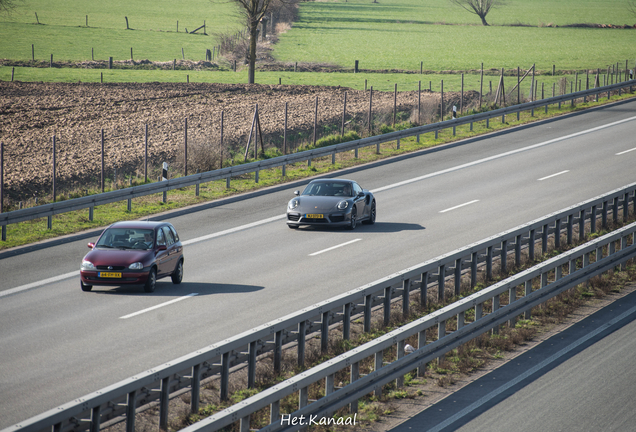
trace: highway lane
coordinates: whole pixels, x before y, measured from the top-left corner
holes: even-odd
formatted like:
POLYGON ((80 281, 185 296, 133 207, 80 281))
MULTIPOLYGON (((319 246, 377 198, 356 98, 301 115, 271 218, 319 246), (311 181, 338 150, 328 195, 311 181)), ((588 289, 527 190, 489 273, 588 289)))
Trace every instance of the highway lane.
POLYGON ((23 290, 19 288, 48 278, 76 273, 88 240, 82 240, 0 260, 0 389, 0 427, 6 426, 204 346, 456 248, 634 181, 632 172, 636 152, 615 155, 635 147, 633 138, 636 110, 635 102, 614 106, 483 138, 352 172, 346 175, 378 193, 378 223, 352 231, 303 229, 290 231, 280 217, 294 188, 170 218, 187 244, 184 284, 177 286, 163 280, 151 296, 138 289, 120 288, 81 293, 77 275, 23 290), (145 310, 178 299, 175 303, 141 313, 145 310), (231 232, 206 239, 209 234, 231 232), (16 294, 1 295, 17 288, 16 294))
POLYGON ((570 327, 473 382, 394 428, 391 432, 463 432, 476 431, 507 432, 512 430, 521 432, 542 431, 632 431, 636 422, 636 412, 633 408, 633 389, 636 384, 636 374, 633 367, 633 359, 636 354, 636 293, 632 293, 570 327))

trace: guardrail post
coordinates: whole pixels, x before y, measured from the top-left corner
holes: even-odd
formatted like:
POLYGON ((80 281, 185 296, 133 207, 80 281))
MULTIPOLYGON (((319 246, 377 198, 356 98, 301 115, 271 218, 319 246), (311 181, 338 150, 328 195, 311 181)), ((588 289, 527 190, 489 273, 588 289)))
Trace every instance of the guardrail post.
POLYGON ((200 399, 200 364, 194 365, 192 370, 191 389, 191 413, 198 413, 199 409, 200 399))
MULTIPOLYGON (((627 236, 623 236, 621 239, 621 250, 625 249, 628 245, 627 236)), ((625 271, 627 268, 627 260, 626 260, 621 263, 621 271, 625 271)))
POLYGON ((531 229, 530 231, 529 244, 529 258, 531 262, 534 261, 535 257, 535 240, 536 234, 535 229, 531 229))
POLYGON ((562 265, 558 265, 555 269, 555 281, 556 281, 562 278, 562 265))
POLYGON ((607 215, 608 205, 608 201, 603 201, 603 206, 601 214, 601 218, 602 222, 601 225, 603 229, 606 229, 607 227, 607 215))
POLYGON ((567 237, 566 241, 569 246, 572 242, 573 238, 573 223, 574 217, 573 213, 568 215, 567 226, 567 237))
POLYGON ((407 317, 409 315, 410 311, 410 279, 405 279, 403 282, 402 303, 402 311, 403 317, 407 317))
POLYGON ((344 307, 343 322, 343 339, 345 340, 349 340, 350 338, 350 334, 351 312, 351 308, 352 304, 351 303, 347 303, 344 307))
POLYGON ((590 217, 591 233, 595 233, 596 231, 596 209, 597 211, 596 205, 593 205, 591 211, 590 217))
POLYGON ((613 209, 613 221, 616 223, 618 220, 618 207, 619 199, 617 195, 614 199, 613 204, 612 211, 613 209))
POLYGON ((454 294, 459 297, 461 286, 461 277, 462 263, 462 259, 458 258, 455 263, 454 280, 454 294))
POLYGON ((229 189, 230 187, 230 182, 231 176, 228 176, 226 179, 226 189, 229 189))
POLYGON ((329 395, 335 391, 334 386, 334 374, 330 374, 325 377, 325 395, 329 395))
POLYGON ((508 243, 507 239, 502 241, 501 250, 501 259, 500 257, 501 265, 501 271, 505 273, 507 270, 507 259, 508 247, 508 243))
POLYGON ((220 384, 220 401, 228 401, 229 373, 230 364, 229 357, 230 353, 228 352, 222 354, 222 358, 220 384))
POLYGON ((461 311, 463 312, 458 313, 457 316, 457 328, 458 330, 462 328, 465 324, 465 312, 461 311))
MULTIPOLYGON (((446 336, 446 322, 447 321, 443 320, 438 323, 438 340, 441 339, 446 336)), ((438 365, 444 360, 445 356, 443 355, 437 358, 438 365)))
POLYGON ((445 287, 445 264, 444 266, 443 264, 439 266, 438 283, 438 300, 439 302, 443 302, 445 295, 444 289, 445 287))
POLYGON ((274 360, 274 369, 275 373, 279 374, 281 370, 282 345, 282 330, 280 330, 275 333, 274 360))
POLYGON ((135 425, 136 403, 136 389, 128 393, 126 412, 126 432, 135 432, 135 425))
MULTIPOLYGON (((377 371, 383 367, 383 350, 376 352, 374 356, 374 371, 377 371)), ((374 390, 374 395, 379 399, 382 395, 382 385, 374 390)))
POLYGON ((487 249, 486 260, 486 271, 487 275, 486 276, 487 280, 492 280, 492 268, 493 250, 493 246, 489 246, 487 249))
MULTIPOLYGON (((399 340, 397 344, 397 360, 398 360, 404 357, 405 353, 404 349, 405 345, 405 341, 403 340, 399 340)), ((404 385, 404 375, 400 376, 396 379, 396 388, 402 388, 404 385)))
POLYGON ((569 265, 568 274, 571 274, 575 272, 576 270, 576 259, 572 259, 569 261, 569 265))
POLYGON ((586 213, 585 209, 584 209, 580 211, 579 222, 579 239, 580 241, 584 240, 585 236, 585 213, 586 213))
POLYGON ((275 422, 279 420, 280 418, 280 400, 279 400, 272 402, 270 405, 270 424, 275 422))
POLYGON ((48 216, 47 219, 47 229, 51 230, 52 228, 52 216, 48 216))
POLYGON ((428 278, 428 272, 424 272, 421 276, 420 289, 420 304, 421 308, 425 309, 427 305, 427 300, 428 278))
POLYGON ((306 321, 303 321, 298 324, 299 328, 298 332, 297 353, 298 360, 297 362, 300 367, 304 366, 305 358, 305 348, 306 326, 306 321))
MULTIPOLYGON (((350 382, 352 383, 357 380, 359 379, 359 362, 355 362, 351 365, 350 374, 350 382)), ((354 400, 356 401, 351 402, 349 408, 349 412, 352 413, 357 413, 358 409, 358 400, 354 400)))
MULTIPOLYGON (((500 295, 495 295, 492 300, 492 314, 500 308, 500 295)), ((496 326, 492 328, 492 334, 494 335, 499 333, 499 328, 500 327, 496 326)))
POLYGON ((248 373, 248 388, 255 388, 256 360, 256 341, 249 342, 249 346, 248 373))
POLYGON ((475 305, 475 322, 483 317, 483 303, 479 303, 475 305))
MULTIPOLYGON (((509 305, 515 302, 516 300, 516 294, 517 286, 515 286, 510 288, 508 292, 509 296, 509 305)), ((514 328, 516 324, 516 316, 515 316, 508 321, 508 325, 510 328, 514 328)))
POLYGON ((589 266, 590 262, 590 253, 588 252, 583 255, 583 260, 582 267, 584 268, 588 266, 589 266))
POLYGON ((161 387, 160 399, 159 408, 159 424, 160 430, 167 431, 168 429, 169 398, 170 390, 169 392, 170 382, 170 377, 162 378, 161 387))
POLYGON ((321 326, 321 351, 324 355, 328 350, 329 325, 329 311, 322 313, 321 326))
POLYGON ((521 242, 522 236, 518 234, 515 238, 515 266, 518 267, 521 265, 521 242))
MULTIPOLYGON (((255 183, 259 183, 259 170, 257 169, 255 173, 255 183)), ((311 161, 309 158, 309 166, 311 166, 311 161)))
POLYGON ((391 311, 391 304, 392 288, 388 287, 384 289, 384 290, 383 313, 384 311, 384 325, 386 326, 389 324, 391 311))
MULTIPOLYGON (((418 332, 418 350, 426 345, 426 329, 425 329, 418 332)), ((426 363, 418 367, 417 372, 417 376, 420 377, 424 377, 427 365, 426 363)))
POLYGON ((542 254, 546 254, 548 250, 548 240, 549 228, 548 224, 544 224, 542 228, 542 254))
MULTIPOLYGON (((529 280, 525 282, 525 296, 531 295, 532 291, 532 280, 529 280)), ((527 320, 531 319, 531 308, 527 310, 526 310, 524 316, 525 314, 525 319, 527 320)))
POLYGON ((624 195, 623 208, 623 220, 624 222, 627 221, 628 217, 629 201, 629 194, 627 191, 624 195))
POLYGON ((246 416, 241 418, 240 421, 240 426, 239 428, 240 432, 250 432, 250 415, 248 415, 246 416))
POLYGON ((369 332, 371 327, 372 302, 372 296, 370 295, 366 295, 365 297, 364 312, 364 332, 369 332))
POLYGON ((477 281, 477 269, 478 253, 474 251, 471 255, 471 288, 475 288, 477 281))
POLYGON ((94 206, 90 206, 89 209, 89 221, 93 221, 94 219, 94 206))
POLYGON ((301 409, 308 405, 308 387, 302 387, 299 391, 299 409, 301 409))
POLYGON ((101 418, 101 405, 98 405, 92 409, 91 416, 90 432, 99 432, 100 430, 101 418))

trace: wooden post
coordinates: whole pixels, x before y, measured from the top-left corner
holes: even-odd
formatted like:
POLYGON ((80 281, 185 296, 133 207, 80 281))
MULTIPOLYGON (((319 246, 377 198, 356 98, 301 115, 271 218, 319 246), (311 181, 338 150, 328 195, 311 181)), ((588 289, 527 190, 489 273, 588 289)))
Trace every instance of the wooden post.
POLYGON ((369 136, 372 136, 372 102, 373 90, 373 86, 371 86, 370 91, 369 110, 368 116, 369 128, 369 136))
POLYGON ((397 100, 397 83, 395 83, 394 90, 394 98, 393 121, 392 126, 395 127, 396 119, 397 100))
POLYGON ((187 165, 187 138, 188 120, 186 116, 184 124, 184 176, 188 177, 187 176, 188 174, 187 165))
POLYGON ((131 46, 130 51, 131 63, 133 60, 133 49, 131 46))
POLYGON ((287 155, 287 133, 288 113, 288 102, 285 102, 284 117, 284 125, 283 146, 283 155, 287 155))
POLYGON ((54 133, 53 138, 53 156, 52 177, 52 188, 53 202, 57 201, 56 200, 56 136, 54 133))
POLYGON ((105 172, 104 167, 105 169, 104 156, 104 131, 102 127, 101 132, 101 181, 100 179, 101 187, 101 192, 103 193, 105 189, 105 172))
MULTIPOLYGON (((419 80, 418 85, 418 124, 421 124, 421 80, 419 80)), ((419 134, 418 137, 419 139, 419 134)))
POLYGON ((222 110, 221 113, 220 137, 220 169, 224 168, 223 167, 223 152, 224 154, 223 147, 223 141, 224 135, 223 137, 224 129, 224 110, 222 110))
POLYGON ((315 99, 315 109, 314 122, 313 127, 314 125, 313 132, 313 143, 314 147, 316 145, 317 137, 317 127, 318 107, 318 96, 316 96, 315 99))
POLYGON ((50 57, 50 66, 52 69, 53 65, 53 54, 51 54, 50 57))
POLYGON ((440 114, 440 121, 443 121, 444 119, 444 95, 443 80, 441 80, 441 95, 440 114))
POLYGON ((479 103, 479 107, 480 109, 482 104, 483 86, 483 61, 481 64, 481 71, 480 86, 479 103))
POLYGON ((34 61, 34 44, 32 44, 32 61, 34 61))
POLYGON ((464 73, 462 73, 461 76, 461 87, 460 106, 460 115, 464 114, 463 113, 464 94, 464 73))
POLYGON ((342 116, 341 135, 342 136, 344 136, 345 124, 346 109, 347 101, 347 93, 345 90, 344 95, 343 113, 342 116))
POLYGON ((148 178, 147 174, 148 160, 148 126, 146 122, 145 127, 145 141, 144 162, 144 183, 147 183, 148 178))
POLYGON ((531 91, 531 101, 534 101, 534 97, 535 79, 535 64, 533 64, 532 68, 532 72, 531 91))

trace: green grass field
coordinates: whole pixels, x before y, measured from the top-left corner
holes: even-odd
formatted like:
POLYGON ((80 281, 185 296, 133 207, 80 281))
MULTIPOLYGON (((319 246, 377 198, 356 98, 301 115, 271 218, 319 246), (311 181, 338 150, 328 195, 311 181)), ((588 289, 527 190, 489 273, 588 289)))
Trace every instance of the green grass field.
POLYGON ((636 22, 636 17, 627 17, 625 2, 614 0, 600 2, 568 0, 556 2, 544 0, 510 1, 507 6, 492 11, 488 16, 491 26, 485 27, 481 25, 478 17, 450 4, 447 0, 434 0, 423 2, 416 0, 383 0, 376 4, 365 0, 351 0, 346 2, 315 2, 303 3, 300 10, 300 19, 291 29, 281 36, 274 53, 279 61, 320 62, 352 67, 357 59, 362 69, 396 69, 419 70, 421 61, 429 70, 466 70, 479 68, 482 61, 486 67, 502 68, 528 67, 535 63, 539 69, 551 69, 553 64, 559 69, 601 68, 605 65, 629 59, 633 64, 634 54, 631 44, 636 34, 636 29, 603 29, 502 26, 498 24, 525 23, 536 26, 542 24, 604 23, 623 24, 636 22), (456 25, 442 25, 434 23, 460 24, 456 25))
POLYGON ((32 60, 31 44, 35 45, 35 60, 49 60, 52 53, 55 60, 69 60, 78 61, 91 60, 91 48, 96 60, 106 60, 111 56, 116 60, 129 60, 132 47, 134 59, 149 59, 155 61, 168 61, 182 58, 180 49, 184 49, 185 58, 191 60, 205 60, 205 49, 212 49, 217 43, 216 33, 235 32, 242 29, 242 22, 231 2, 212 2, 208 0, 190 0, 177 2, 166 0, 128 2, 120 0, 104 2, 89 0, 78 2, 70 0, 25 0, 8 16, 0 16, 0 58, 19 60, 32 60), (207 36, 200 30, 195 34, 186 34, 185 29, 192 31, 205 23, 207 36), (128 17, 130 30, 126 30, 125 17, 128 17), (41 25, 36 25, 36 12, 41 25), (85 22, 88 14, 88 28, 85 22))

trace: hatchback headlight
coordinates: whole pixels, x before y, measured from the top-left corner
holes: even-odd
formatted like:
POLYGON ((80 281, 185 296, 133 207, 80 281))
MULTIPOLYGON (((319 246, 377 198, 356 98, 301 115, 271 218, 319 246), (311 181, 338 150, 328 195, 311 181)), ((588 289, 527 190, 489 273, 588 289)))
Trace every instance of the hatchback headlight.
POLYGON ((337 208, 340 210, 344 210, 348 208, 349 204, 349 202, 347 201, 342 201, 338 203, 337 208))
POLYGON ((137 262, 130 265, 129 264, 129 269, 134 270, 139 270, 143 269, 143 264, 141 262, 137 262))
POLYGON ((293 199, 289 202, 288 206, 289 210, 292 210, 299 206, 299 200, 297 199, 293 199))
POLYGON ((84 270, 96 270, 96 269, 92 262, 85 260, 83 260, 81 265, 81 269, 84 270))

